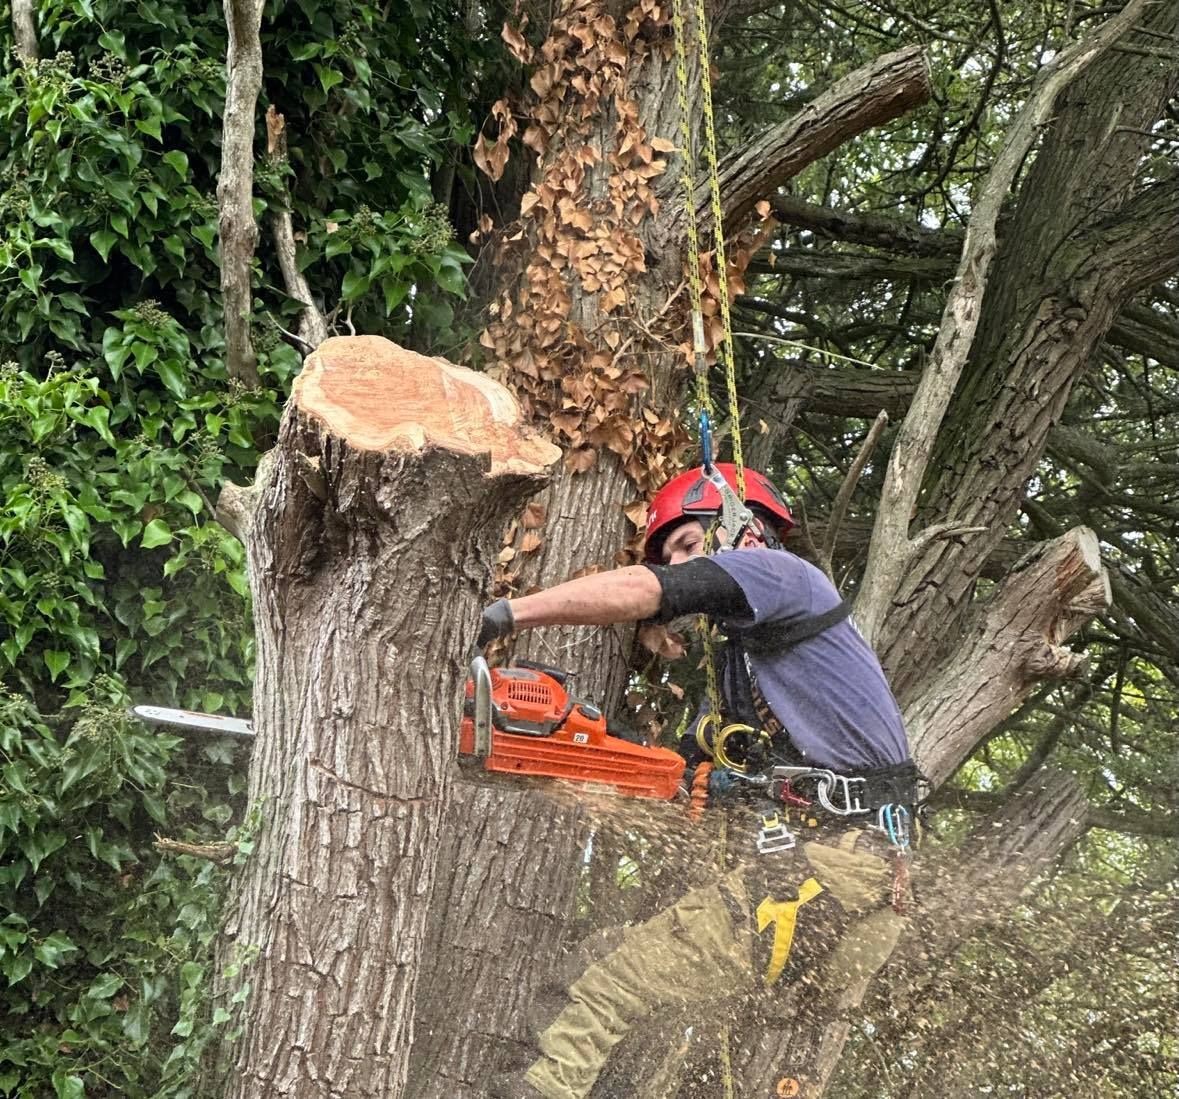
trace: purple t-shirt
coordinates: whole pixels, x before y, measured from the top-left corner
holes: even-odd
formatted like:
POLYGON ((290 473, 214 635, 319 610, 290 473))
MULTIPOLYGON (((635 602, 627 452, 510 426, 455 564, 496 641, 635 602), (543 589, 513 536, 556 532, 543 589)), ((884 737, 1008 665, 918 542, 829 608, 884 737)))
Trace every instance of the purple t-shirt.
MULTIPOLYGON (((750 667, 765 699, 805 760, 846 774, 857 769, 886 767, 904 762, 911 757, 902 718, 877 657, 849 617, 779 655, 748 655, 750 667)), ((742 628, 769 622, 791 623, 833 609, 840 601, 839 593, 820 570, 786 550, 751 548, 717 553, 710 557, 742 588, 754 618, 722 621, 721 627, 738 637, 742 628)))

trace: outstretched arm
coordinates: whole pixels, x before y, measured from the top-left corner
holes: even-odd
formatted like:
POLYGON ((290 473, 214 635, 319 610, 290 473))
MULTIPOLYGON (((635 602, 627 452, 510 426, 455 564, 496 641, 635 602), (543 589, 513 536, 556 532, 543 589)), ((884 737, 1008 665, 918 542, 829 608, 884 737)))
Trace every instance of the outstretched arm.
POLYGON ((518 599, 498 600, 486 609, 477 645, 481 646, 518 630, 547 625, 599 625, 646 620, 669 621, 683 614, 701 613, 722 617, 750 617, 752 612, 741 588, 725 571, 707 558, 698 558, 673 566, 634 566, 588 575, 518 599))
POLYGON ((617 622, 633 622, 655 617, 659 612, 662 596, 661 584, 653 572, 644 566, 638 565, 580 577, 545 590, 509 601, 516 630, 547 625, 605 625, 617 622))

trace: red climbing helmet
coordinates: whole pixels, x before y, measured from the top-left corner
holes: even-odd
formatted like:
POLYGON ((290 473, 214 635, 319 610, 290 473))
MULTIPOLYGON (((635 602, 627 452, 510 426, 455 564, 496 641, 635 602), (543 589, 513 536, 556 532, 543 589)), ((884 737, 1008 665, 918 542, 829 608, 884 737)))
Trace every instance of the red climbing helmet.
MULTIPOLYGON (((721 506, 720 495, 716 488, 704 478, 701 469, 694 468, 677 475, 657 492, 647 510, 645 560, 659 564, 662 542, 683 519, 718 514, 721 506)), ((782 538, 796 525, 784 498, 768 478, 758 471, 746 468, 745 472, 746 502, 754 512, 774 525, 782 538)), ((718 462, 716 466, 730 486, 737 490, 736 468, 734 464, 718 462)))

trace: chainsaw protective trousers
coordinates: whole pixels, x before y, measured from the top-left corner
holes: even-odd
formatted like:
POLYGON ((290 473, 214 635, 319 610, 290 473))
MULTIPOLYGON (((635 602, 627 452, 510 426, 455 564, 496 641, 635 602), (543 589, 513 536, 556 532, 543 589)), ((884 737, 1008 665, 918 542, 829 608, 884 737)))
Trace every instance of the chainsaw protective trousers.
MULTIPOLYGON (((826 842, 806 842, 787 859, 771 857, 745 864, 712 884, 694 890, 645 923, 627 930, 619 946, 586 968, 568 988, 568 1004, 538 1038, 540 1056, 527 1070, 523 1079, 547 1099, 586 1099, 615 1046, 648 1015, 661 1009, 699 1008, 737 993, 748 993, 774 968, 781 973, 796 933, 795 921, 808 900, 825 892, 832 904, 811 920, 836 918, 840 928, 833 950, 823 950, 817 985, 834 990, 837 1006, 844 1011, 860 1004, 871 979, 892 953, 906 920, 891 910, 892 869, 886 857, 856 848, 861 832, 853 829, 826 842), (777 902, 763 892, 767 876, 775 877, 774 894, 791 898, 777 902), (782 879, 783 873, 799 878, 794 883, 782 879), (764 938, 756 942, 759 924, 764 938)), ((839 1043, 833 1034, 820 1050, 810 1078, 825 1078, 837 1059, 839 1043)), ((797 955, 785 972, 785 983, 800 977, 797 955)))

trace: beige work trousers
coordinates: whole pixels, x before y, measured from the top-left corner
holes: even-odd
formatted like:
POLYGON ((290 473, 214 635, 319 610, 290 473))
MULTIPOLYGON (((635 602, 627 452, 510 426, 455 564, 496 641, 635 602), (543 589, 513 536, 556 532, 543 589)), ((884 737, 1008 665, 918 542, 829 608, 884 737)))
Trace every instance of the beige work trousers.
MULTIPOLYGON (((753 969, 754 944, 758 931, 756 912, 764 897, 751 896, 751 887, 760 893, 768 861, 732 870, 717 882, 694 890, 647 922, 627 930, 621 943, 606 956, 588 966, 568 988, 569 1003, 539 1037, 540 1057, 528 1068, 524 1079, 547 1099, 585 1099, 614 1048, 647 1014, 664 1007, 705 1005, 736 991, 750 989, 764 976, 753 969)), ((767 900, 803 900, 824 891, 837 903, 847 924, 822 964, 821 987, 839 989, 837 1004, 842 1010, 860 1004, 873 976, 888 960, 906 923, 891 907, 894 870, 888 857, 863 849, 861 830, 852 829, 801 844, 798 854, 782 869, 799 881, 782 880, 767 900)), ((772 924, 762 934, 781 934, 772 924)), ((763 914, 777 909, 762 906, 763 914)))

